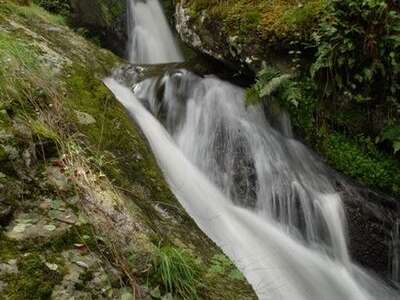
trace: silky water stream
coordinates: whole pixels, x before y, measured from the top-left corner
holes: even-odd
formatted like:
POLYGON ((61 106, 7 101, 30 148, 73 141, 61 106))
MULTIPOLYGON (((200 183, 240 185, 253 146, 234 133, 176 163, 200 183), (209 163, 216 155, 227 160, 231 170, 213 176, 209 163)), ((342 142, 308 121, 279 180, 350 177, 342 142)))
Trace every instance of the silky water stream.
MULTIPOLYGON (((212 76, 202 77, 184 69, 171 69, 161 75, 127 84, 126 70, 121 69, 111 78, 107 78, 104 82, 124 106, 144 133, 171 189, 181 204, 204 232, 229 256, 243 273, 260 299, 317 300, 400 299, 399 294, 353 263, 347 250, 346 221, 342 201, 331 180, 329 169, 310 151, 292 136, 288 117, 283 113, 274 124, 267 117, 262 106, 245 106, 243 89, 212 76)), ((130 31, 129 48, 131 63, 150 64, 181 61, 182 58, 157 0, 129 0, 130 31)), ((129 70, 139 70, 140 66, 129 70)))

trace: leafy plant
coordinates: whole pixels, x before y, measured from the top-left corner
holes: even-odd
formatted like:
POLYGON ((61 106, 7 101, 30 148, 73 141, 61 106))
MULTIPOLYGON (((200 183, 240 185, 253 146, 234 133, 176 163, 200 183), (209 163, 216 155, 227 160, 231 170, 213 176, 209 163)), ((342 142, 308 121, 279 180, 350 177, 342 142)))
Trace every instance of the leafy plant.
POLYGON ((249 105, 258 103, 264 98, 273 96, 284 84, 288 82, 291 76, 287 74, 282 74, 274 68, 270 67, 265 67, 258 73, 256 82, 251 88, 246 91, 246 101, 249 105))
POLYGON ((328 98, 337 96, 345 101, 359 103, 369 102, 382 103, 386 101, 397 102, 400 91, 400 14, 391 8, 386 0, 332 0, 327 7, 327 14, 314 36, 318 49, 316 60, 311 69, 312 75, 328 98))
POLYGON ((163 286, 165 292, 182 297, 184 299, 200 299, 197 290, 200 284, 199 279, 200 268, 194 258, 184 250, 170 246, 165 246, 158 249, 157 250, 153 258, 153 272, 152 277, 163 286))
POLYGON ((53 13, 60 14, 64 16, 68 16, 70 12, 71 9, 70 0, 34 0, 34 3, 53 13))
POLYGON ((393 152, 396 153, 400 150, 400 126, 398 125, 394 125, 387 128, 383 131, 382 138, 381 137, 380 141, 389 141, 391 144, 393 148, 393 152))

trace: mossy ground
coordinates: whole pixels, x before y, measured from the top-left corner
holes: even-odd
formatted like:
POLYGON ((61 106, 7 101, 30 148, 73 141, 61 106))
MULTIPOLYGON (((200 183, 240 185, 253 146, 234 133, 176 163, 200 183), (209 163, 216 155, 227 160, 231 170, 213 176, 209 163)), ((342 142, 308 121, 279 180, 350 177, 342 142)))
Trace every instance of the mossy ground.
POLYGON ((149 280, 149 262, 159 244, 166 244, 183 250, 202 266, 200 295, 202 299, 255 299, 254 293, 243 278, 235 279, 223 276, 212 276, 213 257, 221 252, 201 232, 180 206, 168 188, 142 135, 113 96, 100 81, 122 60, 89 42, 64 25, 61 17, 54 16, 34 5, 20 7, 13 2, 0 1, 0 60, 2 65, 0 91, 0 265, 9 268, 15 259, 19 273, 0 277, 1 299, 26 299, 28 294, 33 299, 57 298, 68 292, 73 296, 88 296, 116 299, 133 287, 148 285, 150 289, 156 288, 159 282, 149 280), (76 276, 77 284, 71 284, 70 276, 76 276), (116 280, 111 279, 114 273, 118 275, 116 280))

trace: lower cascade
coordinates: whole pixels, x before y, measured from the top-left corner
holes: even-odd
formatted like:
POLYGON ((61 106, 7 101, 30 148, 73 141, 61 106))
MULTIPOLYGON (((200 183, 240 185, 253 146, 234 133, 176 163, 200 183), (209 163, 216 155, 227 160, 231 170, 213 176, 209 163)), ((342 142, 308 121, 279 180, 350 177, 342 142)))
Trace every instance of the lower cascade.
POLYGON ((340 197, 330 182, 328 169, 303 145, 291 137, 290 131, 274 129, 265 117, 261 106, 246 107, 242 89, 213 77, 201 78, 185 70, 176 70, 158 78, 147 79, 134 85, 132 89, 124 85, 120 75, 106 79, 105 83, 129 112, 143 131, 172 190, 180 202, 200 227, 235 263, 251 284, 260 299, 332 300, 381 299, 399 299, 395 292, 351 262, 347 251, 344 214, 340 197))
MULTIPOLYGON (((127 110, 146 136, 165 177, 176 197, 202 230, 229 256, 243 273, 260 299, 309 300, 337 300, 400 299, 399 293, 353 263, 348 252, 345 215, 341 198, 334 184, 332 172, 309 150, 292 136, 289 118, 283 111, 277 114, 266 113, 262 106, 246 106, 243 89, 212 76, 201 77, 183 69, 171 69, 162 75, 139 80, 142 67, 137 66, 118 70, 113 77, 105 79, 105 83, 127 110), (132 76, 137 80, 127 80, 132 76)), ((183 61, 158 0, 128 0, 129 30, 129 62, 141 64, 154 64, 183 61)), ((395 252, 393 256, 393 277, 398 276, 398 256, 395 252)), ((399 241, 397 229, 393 240, 399 241)), ((398 244, 394 243, 393 249, 398 249, 398 244)))

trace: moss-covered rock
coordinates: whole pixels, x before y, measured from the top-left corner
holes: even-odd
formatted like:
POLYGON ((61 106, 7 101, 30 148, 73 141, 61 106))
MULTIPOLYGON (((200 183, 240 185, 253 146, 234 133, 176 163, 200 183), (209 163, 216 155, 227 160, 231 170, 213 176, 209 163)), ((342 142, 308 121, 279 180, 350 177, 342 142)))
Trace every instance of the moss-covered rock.
POLYGON ((275 65, 282 69, 289 69, 298 62, 291 62, 288 53, 290 51, 295 50, 295 44, 306 42, 311 39, 312 28, 316 28, 319 20, 324 11, 324 0, 290 1, 275 0, 271 1, 248 1, 244 0, 238 1, 216 1, 182 0, 176 1, 176 28, 183 41, 195 48, 209 55, 230 65, 234 65, 245 72, 249 69, 256 72, 261 68, 263 62, 275 65))

